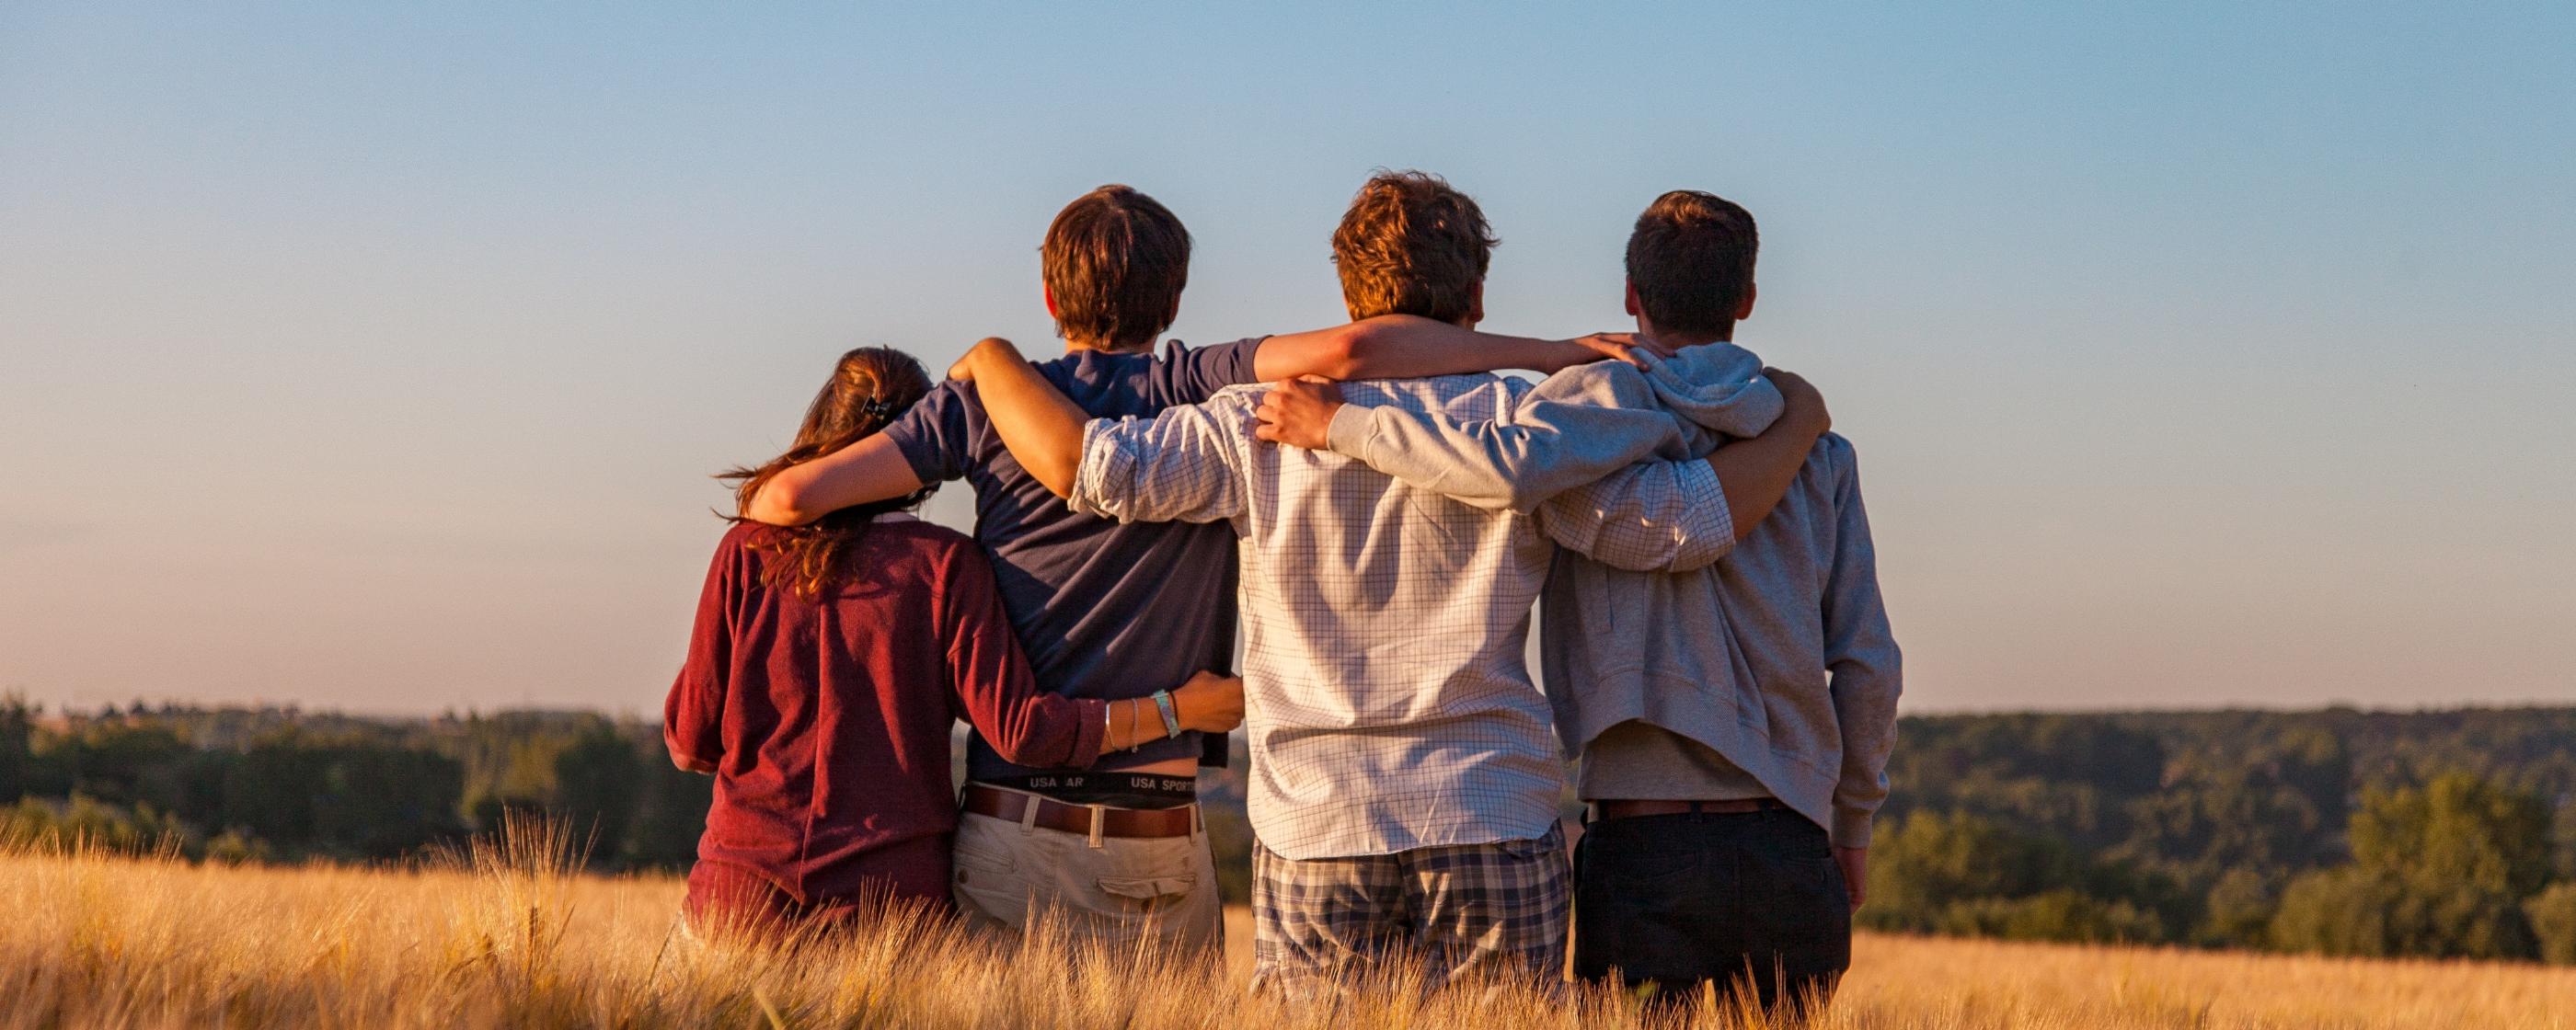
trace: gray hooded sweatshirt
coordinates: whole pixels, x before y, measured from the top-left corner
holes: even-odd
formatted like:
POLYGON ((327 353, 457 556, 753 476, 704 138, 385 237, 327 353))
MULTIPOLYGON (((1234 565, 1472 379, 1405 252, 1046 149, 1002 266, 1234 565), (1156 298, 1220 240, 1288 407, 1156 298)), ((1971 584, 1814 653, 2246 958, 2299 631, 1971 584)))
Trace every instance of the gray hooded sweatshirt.
MULTIPOLYGON (((1685 573, 1633 573, 1560 552, 1543 596, 1543 667, 1561 741, 1571 755, 1584 756, 1605 731, 1634 719, 1705 745, 1784 803, 1829 830, 1837 847, 1868 847, 1872 817, 1888 793, 1884 768, 1894 741, 1901 664, 1876 580, 1872 546, 1850 442, 1830 433, 1817 441, 1782 502, 1731 553, 1712 566, 1685 573)), ((1330 447, 1389 475, 1473 505, 1522 511, 1635 461, 1699 459, 1730 439, 1759 435, 1782 411, 1782 400, 1751 351, 1721 342, 1687 348, 1671 359, 1644 358, 1644 369, 1606 361, 1563 371, 1533 389, 1508 421, 1454 422, 1432 413, 1346 404, 1330 425, 1330 447)))

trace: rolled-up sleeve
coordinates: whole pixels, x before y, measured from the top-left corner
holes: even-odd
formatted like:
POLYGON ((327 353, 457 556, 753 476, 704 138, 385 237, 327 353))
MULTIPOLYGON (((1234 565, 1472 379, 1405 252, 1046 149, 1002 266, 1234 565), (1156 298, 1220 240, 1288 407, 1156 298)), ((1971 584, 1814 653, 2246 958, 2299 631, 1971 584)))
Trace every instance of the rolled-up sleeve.
POLYGON ((1081 459, 1069 505, 1076 511, 1122 522, 1215 522, 1239 516, 1244 506, 1240 447, 1249 434, 1251 408, 1240 392, 1229 392, 1204 404, 1170 408, 1151 419, 1094 420, 1085 426, 1081 459))
POLYGON ((1732 515, 1714 470, 1705 460, 1630 465, 1596 482, 1557 494, 1532 512, 1541 530, 1557 543, 1607 565, 1627 570, 1679 572, 1702 568, 1729 554, 1736 543, 1732 515))

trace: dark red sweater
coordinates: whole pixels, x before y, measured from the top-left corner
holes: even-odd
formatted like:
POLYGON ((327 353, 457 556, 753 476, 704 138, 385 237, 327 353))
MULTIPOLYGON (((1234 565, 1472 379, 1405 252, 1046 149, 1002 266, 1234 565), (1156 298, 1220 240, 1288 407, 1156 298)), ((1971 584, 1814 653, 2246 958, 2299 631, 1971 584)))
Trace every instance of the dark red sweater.
POLYGON ((949 844, 958 817, 951 785, 951 727, 963 717, 1012 762, 1035 767, 1086 767, 1103 745, 1102 702, 1066 698, 1036 690, 979 547, 961 534, 910 519, 880 518, 849 553, 854 578, 812 601, 761 584, 762 564, 773 555, 750 547, 773 529, 737 525, 720 543, 705 583, 687 660, 666 701, 664 732, 674 760, 718 777, 698 858, 748 869, 803 903, 821 902, 869 891, 946 906, 949 844))

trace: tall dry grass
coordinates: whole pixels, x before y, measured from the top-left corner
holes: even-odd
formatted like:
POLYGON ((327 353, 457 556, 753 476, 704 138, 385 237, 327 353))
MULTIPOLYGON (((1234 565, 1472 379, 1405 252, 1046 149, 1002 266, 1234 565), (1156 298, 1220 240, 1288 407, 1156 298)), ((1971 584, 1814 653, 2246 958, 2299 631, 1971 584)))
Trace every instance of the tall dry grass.
MULTIPOLYGON (((1406 991, 1359 991, 1338 1005, 1288 1006, 1242 990, 1249 923, 1238 914, 1228 931, 1237 956, 1228 970, 1175 970, 1127 956, 1083 956, 1050 939, 1009 951, 930 925, 790 948, 700 941, 676 930, 681 885, 673 879, 582 876, 560 831, 527 829, 454 858, 401 869, 227 867, 24 844, 0 848, 0 1027, 330 1026, 347 1027, 1197 1027, 1465 1030, 1635 1025, 1634 1009, 1607 992, 1450 994, 1426 1000, 1406 991)), ((1820 1024, 1850 1030, 1935 1028, 2576 1027, 2576 972, 2512 965, 2349 961, 2141 949, 2061 947, 1863 936, 1841 998, 1820 1024)))

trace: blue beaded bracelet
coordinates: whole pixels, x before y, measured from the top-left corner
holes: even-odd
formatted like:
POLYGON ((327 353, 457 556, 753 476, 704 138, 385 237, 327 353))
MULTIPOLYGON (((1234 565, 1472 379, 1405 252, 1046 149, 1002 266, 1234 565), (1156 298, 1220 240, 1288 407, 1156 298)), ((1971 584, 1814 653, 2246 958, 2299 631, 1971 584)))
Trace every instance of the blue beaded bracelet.
POLYGON ((1159 690, 1151 696, 1159 711, 1167 732, 1167 739, 1175 738, 1181 734, 1182 728, 1169 690, 1159 690))

